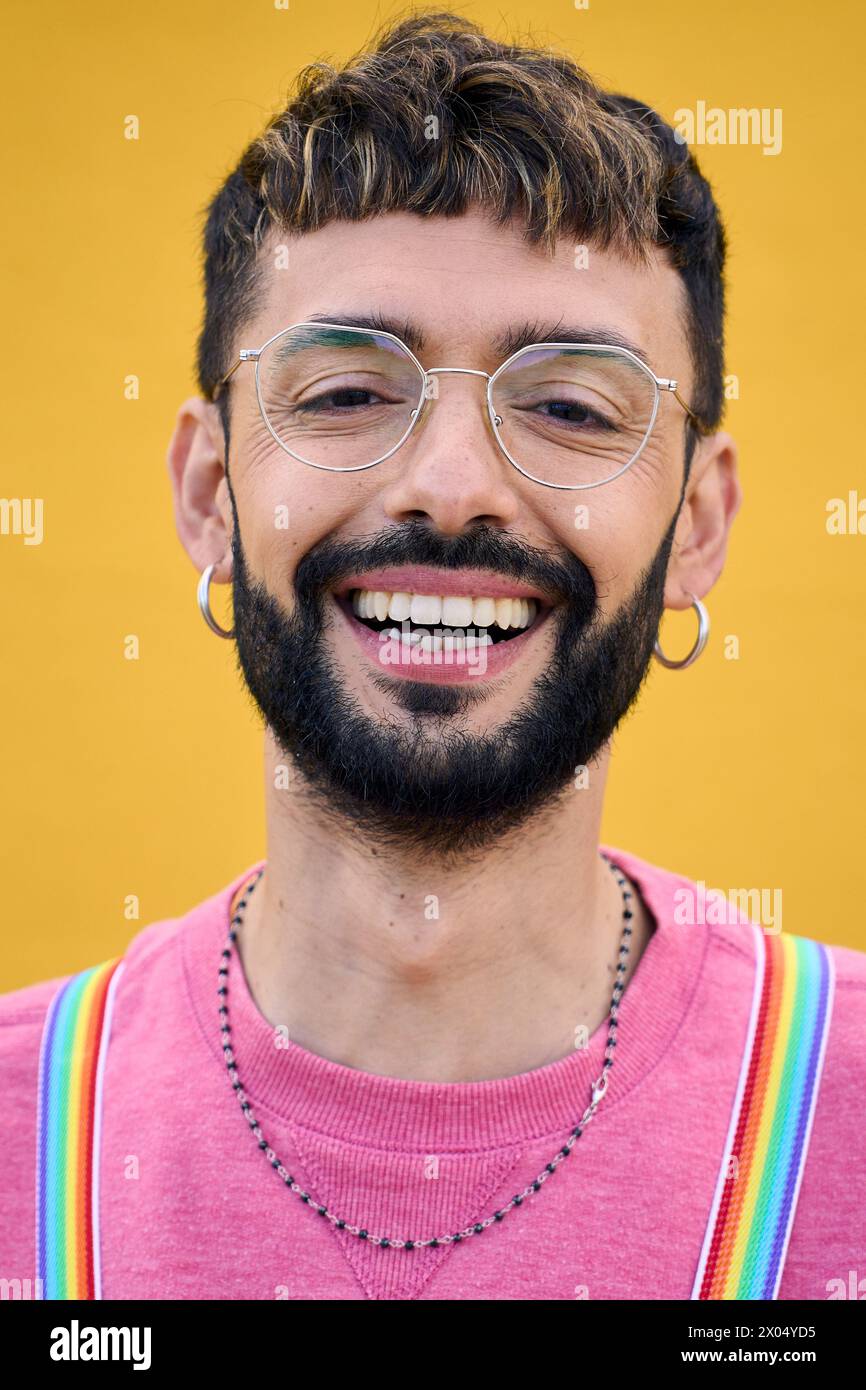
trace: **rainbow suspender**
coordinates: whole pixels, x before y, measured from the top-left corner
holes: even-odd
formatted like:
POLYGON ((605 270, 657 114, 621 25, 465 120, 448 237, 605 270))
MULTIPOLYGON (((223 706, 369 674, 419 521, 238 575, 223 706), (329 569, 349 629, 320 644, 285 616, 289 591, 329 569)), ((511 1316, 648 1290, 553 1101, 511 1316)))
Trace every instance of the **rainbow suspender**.
POLYGON ((828 1035, 833 995, 833 961, 829 948, 812 940, 783 933, 771 936, 753 925, 756 959, 753 998, 746 1043, 724 1152, 692 1294, 692 1300, 776 1300, 804 1168, 828 1035))
POLYGON ((99 1161, 103 1078, 114 993, 124 965, 120 957, 73 975, 54 995, 44 1023, 39 1062, 36 1198, 37 1219, 36 1240, 38 1288, 43 1299, 101 1299, 99 1223, 99 1161))
MULTIPOLYGON (((753 926, 756 957, 755 985, 747 1038, 728 1133, 691 1299, 776 1299, 804 1167, 828 1035, 833 992, 832 958, 829 949, 815 941, 785 934, 770 936, 753 926)), ((40 1052, 37 1157, 37 1257, 42 1297, 49 1299, 101 1299, 99 1224, 99 1147, 102 1106, 102 1084, 114 993, 124 965, 119 957, 71 977, 54 996, 46 1018, 40 1052)))

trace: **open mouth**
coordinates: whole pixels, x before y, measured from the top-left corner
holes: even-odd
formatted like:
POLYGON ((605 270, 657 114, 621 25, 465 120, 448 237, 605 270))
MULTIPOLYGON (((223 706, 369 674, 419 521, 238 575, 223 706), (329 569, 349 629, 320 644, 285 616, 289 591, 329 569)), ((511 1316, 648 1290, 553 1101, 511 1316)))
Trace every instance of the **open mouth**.
POLYGON ((332 595, 349 631, 366 655, 387 677, 447 683, 484 680, 505 675, 535 643, 535 636, 557 605, 557 597, 493 571, 409 565, 357 573, 344 579, 332 595))
POLYGON ((399 638, 402 634, 435 652, 451 645, 458 651, 462 645, 474 643, 498 646, 524 634, 538 621, 542 605, 534 598, 458 595, 434 595, 353 588, 344 597, 357 621, 375 633, 384 633, 399 638))

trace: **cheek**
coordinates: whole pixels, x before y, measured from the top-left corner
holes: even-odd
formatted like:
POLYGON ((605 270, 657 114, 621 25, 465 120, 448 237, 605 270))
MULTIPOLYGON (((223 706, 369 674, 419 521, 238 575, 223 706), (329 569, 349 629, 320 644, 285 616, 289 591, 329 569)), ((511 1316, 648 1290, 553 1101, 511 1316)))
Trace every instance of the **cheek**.
POLYGON ((587 567, 595 584, 602 613, 610 616, 635 589, 641 574, 654 559, 672 517, 678 496, 670 480, 669 466, 658 456, 640 459, 620 478, 598 489, 589 489, 572 495, 568 502, 558 504, 553 529, 559 542, 587 567))
POLYGON ((275 446, 271 449, 254 449, 244 457, 243 472, 238 476, 230 464, 241 538, 248 569, 275 594, 286 594, 291 586, 297 565, 306 552, 329 531, 329 508, 314 470, 305 468, 275 446))
POLYGON ((232 435, 229 469, 238 509, 238 521, 248 568, 276 594, 284 594, 291 585, 299 559, 329 531, 332 503, 328 499, 328 476, 293 459, 274 440, 257 415, 236 436, 232 435))
POLYGON ((670 507, 676 504, 682 479, 682 471, 684 464, 683 445, 657 427, 638 459, 631 466, 623 477, 630 485, 633 493, 639 496, 640 504, 661 515, 670 516, 670 507))
POLYGON ((371 499, 375 499, 375 480, 370 474, 338 475, 314 469, 293 459, 274 443, 267 431, 252 430, 237 450, 236 460, 243 460, 243 467, 230 461, 232 484, 237 501, 240 531, 249 570, 287 603, 298 564, 317 543, 334 534, 373 532, 378 528, 378 514, 369 515, 371 499))

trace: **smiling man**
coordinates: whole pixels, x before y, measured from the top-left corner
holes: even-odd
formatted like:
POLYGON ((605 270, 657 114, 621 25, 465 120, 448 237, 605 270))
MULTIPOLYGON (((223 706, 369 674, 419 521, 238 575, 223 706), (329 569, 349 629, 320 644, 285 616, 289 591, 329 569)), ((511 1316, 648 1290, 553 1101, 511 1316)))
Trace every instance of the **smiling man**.
MULTIPOLYGON (((2 1272, 44 1279, 47 1296, 390 1299, 827 1298, 864 1250, 864 1163, 851 1095, 863 1075, 863 955, 772 932, 722 911, 677 916, 700 892, 688 878, 598 843, 612 735, 636 698, 655 654, 668 667, 687 668, 707 643, 706 597, 720 575, 740 495, 734 442, 721 428, 724 235, 709 187, 670 127, 641 103, 602 92, 564 56, 496 43, 454 15, 403 21, 344 69, 307 69, 292 102, 245 153, 207 211, 200 394, 182 403, 168 454, 179 537, 200 574, 198 602, 210 628, 230 640, 265 727, 266 856, 185 915, 147 927, 116 962, 6 998, 4 1072, 15 1103, 1 1182, 6 1211, 2 1272), (698 627, 689 656, 672 661, 657 644, 664 608, 693 612, 698 627), (215 586, 231 583, 234 619, 228 632, 210 608, 215 586)), ((680 811, 709 790, 691 778, 680 811)))

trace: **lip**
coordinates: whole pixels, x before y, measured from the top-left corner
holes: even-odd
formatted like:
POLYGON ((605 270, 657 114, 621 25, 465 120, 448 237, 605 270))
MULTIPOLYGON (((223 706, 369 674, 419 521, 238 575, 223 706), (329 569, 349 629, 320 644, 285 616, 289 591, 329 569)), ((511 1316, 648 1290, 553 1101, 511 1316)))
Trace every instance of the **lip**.
MULTIPOLYGON (((402 659, 404 652, 403 644, 389 650, 402 658, 398 662, 385 664, 381 659, 384 646, 380 633, 367 627, 356 618, 346 598, 336 598, 334 606, 361 649, 375 667, 378 674, 417 682, 478 684, 504 674, 524 653, 528 644, 546 621, 550 610, 542 610, 531 627, 510 639, 487 646, 484 653, 486 664, 484 669, 478 664, 446 662, 444 652, 441 664, 435 664, 432 657, 418 664, 402 659)), ((354 583, 348 588, 364 587, 354 583)), ((397 572, 384 570, 383 575, 397 572)), ((526 597, 535 597, 535 593, 528 593, 526 597)), ((465 589, 456 592, 465 593, 465 589)))
POLYGON ((535 587, 511 579, 500 573, 466 569, 454 570, 432 567, 404 566, 364 572, 352 576, 341 582, 333 592, 340 598, 346 598, 353 589, 428 595, 535 599, 539 604, 550 605, 554 600, 535 587))

